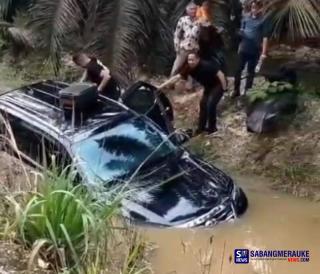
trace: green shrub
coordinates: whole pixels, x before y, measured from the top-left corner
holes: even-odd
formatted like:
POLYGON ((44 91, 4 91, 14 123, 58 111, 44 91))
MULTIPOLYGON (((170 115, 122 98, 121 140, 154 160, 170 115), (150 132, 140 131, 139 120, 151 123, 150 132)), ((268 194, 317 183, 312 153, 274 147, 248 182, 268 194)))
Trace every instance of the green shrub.
POLYGON ((248 94, 248 99, 250 104, 256 103, 256 102, 274 98, 274 97, 285 93, 292 92, 294 93, 299 91, 299 88, 294 87, 293 85, 287 82, 271 82, 273 83, 267 82, 265 82, 260 85, 258 85, 252 88, 248 94))
POLYGON ((38 184, 38 189, 34 192, 7 193, 6 199, 1 200, 3 207, 7 208, 8 214, 1 214, 0 223, 0 239, 9 239, 20 242, 28 249, 32 249, 28 266, 30 272, 34 267, 34 263, 39 256, 51 269, 65 273, 112 274, 116 273, 133 274, 151 273, 146 257, 147 248, 148 246, 139 233, 132 227, 127 227, 118 214, 120 199, 126 193, 122 192, 118 195, 107 195, 114 198, 102 204, 93 200, 91 196, 83 186, 72 186, 72 177, 64 175, 58 175, 54 170, 51 175, 44 176, 38 184))
POLYGON ((115 201, 107 206, 94 201, 91 196, 82 186, 73 186, 70 176, 62 175, 57 175, 46 176, 39 185, 39 191, 32 194, 27 198, 27 202, 24 208, 21 212, 18 225, 18 236, 27 247, 33 247, 33 255, 40 255, 56 269, 66 268, 73 268, 80 269, 90 252, 91 245, 98 242, 99 234, 101 230, 107 230, 107 226, 111 227, 112 218, 116 215, 119 207, 119 201, 115 201))

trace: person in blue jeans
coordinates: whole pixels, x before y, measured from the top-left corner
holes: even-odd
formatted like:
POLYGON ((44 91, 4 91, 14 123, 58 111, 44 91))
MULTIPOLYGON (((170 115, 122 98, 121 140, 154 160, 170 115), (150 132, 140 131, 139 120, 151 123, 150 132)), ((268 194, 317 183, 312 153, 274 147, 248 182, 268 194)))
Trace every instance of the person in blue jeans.
POLYGON ((239 55, 240 63, 235 76, 235 88, 232 97, 240 96, 240 88, 242 71, 243 71, 246 65, 248 74, 245 87, 245 92, 252 87, 255 75, 255 69, 258 63, 263 61, 267 57, 268 38, 269 32, 268 25, 262 13, 262 5, 260 1, 252 1, 250 4, 250 12, 244 16, 242 20, 241 25, 240 33, 242 38, 239 47, 239 55))

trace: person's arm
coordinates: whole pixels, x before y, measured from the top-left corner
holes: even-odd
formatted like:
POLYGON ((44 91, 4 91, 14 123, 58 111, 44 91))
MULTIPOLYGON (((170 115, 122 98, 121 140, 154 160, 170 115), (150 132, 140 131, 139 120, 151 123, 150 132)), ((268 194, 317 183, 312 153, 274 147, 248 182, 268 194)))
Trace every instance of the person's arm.
POLYGON ((243 32, 245 30, 246 26, 246 16, 244 16, 241 20, 240 32, 243 32))
POLYGON ((242 20, 241 18, 241 23, 240 28, 238 32, 239 38, 240 39, 237 52, 240 53, 242 43, 242 39, 243 40, 245 35, 244 33, 246 26, 246 16, 243 16, 242 20))
POLYGON ((268 38, 266 37, 264 37, 263 40, 262 45, 262 49, 261 58, 263 58, 263 59, 267 57, 268 42, 268 38))
POLYGON ((174 76, 169 79, 159 86, 157 86, 157 90, 158 88, 159 90, 167 86, 175 83, 182 78, 180 74, 178 74, 174 76))
POLYGON ((111 77, 110 72, 109 70, 105 68, 101 71, 100 76, 102 79, 102 80, 97 89, 99 93, 100 92, 103 91, 106 86, 108 83, 111 77))
POLYGON ((83 82, 87 80, 87 70, 85 70, 81 78, 80 77, 80 82, 83 82))
POLYGON ((180 51, 179 50, 179 48, 181 40, 182 30, 183 30, 182 27, 182 18, 180 18, 177 24, 176 31, 175 29, 174 36, 174 47, 176 52, 180 51))
POLYGON ((262 31, 263 37, 262 48, 261 59, 265 59, 267 56, 268 46, 268 42, 271 31, 270 24, 268 24, 268 20, 266 19, 264 19, 262 31))
POLYGON ((219 70, 216 75, 220 81, 221 85, 223 90, 226 91, 227 89, 227 82, 226 78, 224 74, 221 70, 219 70))

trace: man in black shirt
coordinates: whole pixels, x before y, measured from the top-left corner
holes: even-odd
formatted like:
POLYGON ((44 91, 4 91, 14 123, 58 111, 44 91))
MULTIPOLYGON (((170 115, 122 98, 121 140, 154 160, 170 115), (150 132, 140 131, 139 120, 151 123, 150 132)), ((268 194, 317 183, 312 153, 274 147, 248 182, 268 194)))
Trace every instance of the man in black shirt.
POLYGON ((105 66, 97 59, 93 57, 90 58, 89 56, 83 53, 73 55, 73 60, 75 64, 85 69, 85 71, 81 81, 89 81, 95 83, 97 86, 97 91, 102 94, 114 100, 118 100, 121 94, 121 90, 117 82, 111 74, 109 69, 105 66))
POLYGON ((177 81, 182 78, 186 79, 189 75, 203 86, 204 90, 202 98, 200 102, 200 109, 198 127, 196 131, 196 135, 206 130, 209 134, 217 131, 216 124, 216 109, 219 102, 223 95, 223 92, 227 89, 227 84, 225 76, 222 71, 217 68, 213 63, 200 60, 198 53, 190 53, 187 60, 187 64, 181 69, 179 74, 173 77, 157 88, 160 89, 177 81))

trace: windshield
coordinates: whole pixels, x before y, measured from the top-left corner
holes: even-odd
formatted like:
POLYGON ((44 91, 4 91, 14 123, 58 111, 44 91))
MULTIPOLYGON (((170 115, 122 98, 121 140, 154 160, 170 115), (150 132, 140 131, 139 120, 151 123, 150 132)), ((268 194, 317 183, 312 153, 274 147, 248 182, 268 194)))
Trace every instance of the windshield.
POLYGON ((95 181, 98 179, 105 181, 109 181, 132 174, 141 164, 160 161, 168 156, 177 152, 177 148, 169 141, 167 136, 161 133, 152 126, 147 123, 142 118, 134 117, 118 124, 110 129, 104 126, 98 128, 86 139, 75 143, 72 148, 80 164, 91 181, 95 181))

